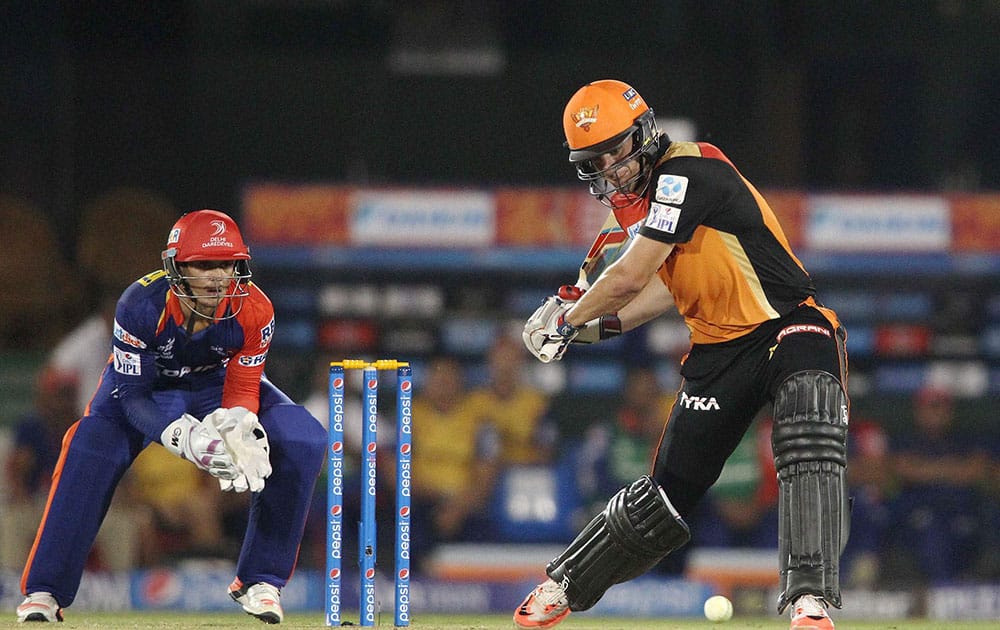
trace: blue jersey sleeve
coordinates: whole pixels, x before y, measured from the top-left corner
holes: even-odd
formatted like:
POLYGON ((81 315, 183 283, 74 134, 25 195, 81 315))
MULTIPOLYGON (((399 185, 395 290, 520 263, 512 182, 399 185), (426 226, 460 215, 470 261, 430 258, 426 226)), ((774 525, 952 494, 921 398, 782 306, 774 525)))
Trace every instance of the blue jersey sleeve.
POLYGON ((141 280, 127 289, 118 302, 114 323, 113 356, 116 393, 128 422, 152 440, 159 441, 160 434, 174 418, 165 418, 151 395, 157 374, 155 347, 157 326, 163 311, 157 304, 161 301, 152 298, 149 286, 144 286, 141 280))

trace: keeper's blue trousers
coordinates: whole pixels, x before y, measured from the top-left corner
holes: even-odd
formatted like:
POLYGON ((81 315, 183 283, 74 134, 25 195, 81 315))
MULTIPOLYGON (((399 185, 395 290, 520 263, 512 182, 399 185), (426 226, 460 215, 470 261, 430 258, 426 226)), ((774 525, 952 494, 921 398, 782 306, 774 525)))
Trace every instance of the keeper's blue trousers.
MULTIPOLYGON (((48 502, 21 579, 22 593, 50 592, 63 608, 75 600, 86 560, 120 479, 141 451, 150 443, 150 439, 128 423, 106 380, 98 389, 86 415, 70 427, 64 437, 61 455, 53 476, 48 502)), ((248 522, 235 575, 245 584, 266 582, 280 588, 288 581, 295 564, 315 484, 323 462, 327 440, 325 428, 301 406, 294 403, 266 378, 261 380, 259 419, 268 435, 272 473, 261 492, 252 494, 248 522)), ((187 412, 200 419, 221 405, 222 386, 221 379, 204 388, 157 390, 152 395, 166 417, 176 418, 187 412)))

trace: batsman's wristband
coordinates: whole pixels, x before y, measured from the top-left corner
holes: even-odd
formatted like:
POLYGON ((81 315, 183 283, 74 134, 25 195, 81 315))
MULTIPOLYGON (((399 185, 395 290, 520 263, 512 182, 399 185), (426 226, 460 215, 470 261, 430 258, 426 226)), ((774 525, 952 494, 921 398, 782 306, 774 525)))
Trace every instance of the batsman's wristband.
POLYGON ((571 324, 565 320, 565 312, 559 316, 556 328, 556 332, 561 336, 565 338, 571 338, 578 334, 580 328, 571 324))
POLYGON ((617 314, 602 315, 599 319, 599 335, 601 340, 605 340, 622 334, 622 324, 620 319, 617 314))

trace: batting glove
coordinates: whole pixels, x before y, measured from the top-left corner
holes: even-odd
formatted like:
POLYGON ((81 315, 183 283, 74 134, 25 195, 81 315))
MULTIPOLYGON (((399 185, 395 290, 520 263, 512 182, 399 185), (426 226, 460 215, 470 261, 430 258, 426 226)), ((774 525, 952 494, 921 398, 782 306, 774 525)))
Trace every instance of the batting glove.
POLYGON ((565 322, 565 314, 574 304, 576 300, 568 301, 556 295, 545 299, 540 307, 530 316, 525 325, 522 334, 522 338, 525 345, 534 356, 544 363, 548 363, 562 358, 568 345, 579 332, 580 328, 575 327, 565 322))
MULTIPOLYGON (((622 334, 622 324, 617 314, 608 314, 594 319, 579 327, 579 331, 573 338, 571 343, 582 344, 590 344, 618 336, 622 334)), ((576 285, 563 285, 558 290, 557 297, 568 302, 578 301, 587 290, 576 285)))
MULTIPOLYGON (((571 343, 578 344, 590 344, 618 336, 622 334, 622 326, 621 321, 616 314, 608 314, 594 319, 579 327, 579 332, 572 338, 571 343)), ((561 285, 557 292, 556 297, 565 302, 570 303, 578 301, 587 290, 576 285, 561 285)), ((542 310, 538 309, 537 314, 542 310)))

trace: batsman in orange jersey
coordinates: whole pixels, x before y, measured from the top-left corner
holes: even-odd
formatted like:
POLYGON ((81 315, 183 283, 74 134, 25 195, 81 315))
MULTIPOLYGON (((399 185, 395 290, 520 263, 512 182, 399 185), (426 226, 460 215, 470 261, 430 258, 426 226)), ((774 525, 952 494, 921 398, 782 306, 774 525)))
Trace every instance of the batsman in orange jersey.
POLYGON ((793 252, 767 201, 718 148, 702 142, 674 142, 657 130, 652 110, 634 88, 618 80, 599 80, 581 87, 567 103, 562 121, 570 160, 594 197, 615 211, 622 229, 633 234, 622 253, 593 280, 564 287, 544 302, 525 324, 523 338, 528 350, 543 362, 561 359, 572 343, 591 343, 627 332, 675 307, 686 321, 692 344, 681 365, 682 383, 648 473, 624 487, 545 570, 549 578, 528 595, 513 617, 522 628, 551 628, 571 612, 589 609, 614 585, 640 576, 691 538, 685 519, 709 490, 759 410, 768 406, 774 419, 772 443, 779 482, 779 614, 789 609, 792 629, 833 630, 827 607, 840 607, 839 559, 850 529, 845 477, 848 416, 846 334, 835 313, 819 303, 811 278, 793 252))

